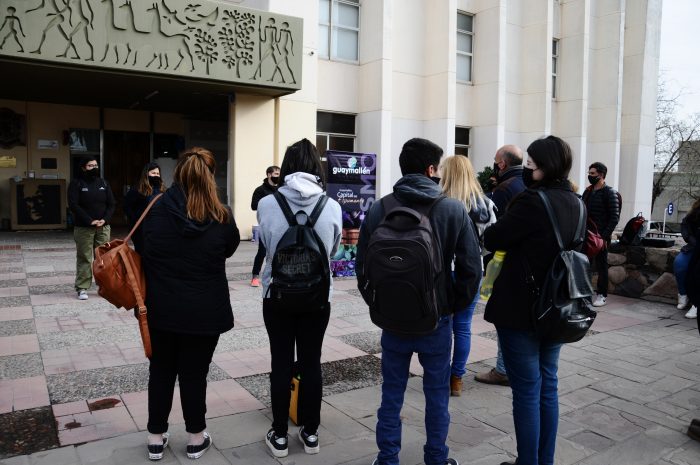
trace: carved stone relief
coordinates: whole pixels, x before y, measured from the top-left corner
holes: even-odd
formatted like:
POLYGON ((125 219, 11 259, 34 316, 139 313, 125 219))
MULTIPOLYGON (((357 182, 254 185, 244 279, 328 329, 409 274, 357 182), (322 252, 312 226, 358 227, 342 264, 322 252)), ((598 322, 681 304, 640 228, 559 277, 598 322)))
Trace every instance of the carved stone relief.
POLYGON ((0 0, 0 55, 59 62, 80 63, 93 66, 247 83, 261 86, 298 88, 301 67, 302 19, 242 8, 236 5, 206 0, 0 0))

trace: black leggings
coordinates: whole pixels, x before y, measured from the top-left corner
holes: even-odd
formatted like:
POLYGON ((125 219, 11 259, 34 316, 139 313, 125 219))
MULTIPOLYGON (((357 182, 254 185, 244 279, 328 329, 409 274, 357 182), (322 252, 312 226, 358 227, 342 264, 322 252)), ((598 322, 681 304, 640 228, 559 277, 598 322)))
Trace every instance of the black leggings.
POLYGON ((330 317, 330 303, 321 311, 302 313, 295 313, 276 311, 269 306, 268 299, 263 299, 263 315, 270 342, 271 360, 271 395, 273 419, 273 428, 278 436, 287 435, 290 398, 290 384, 294 362, 295 344, 301 379, 299 405, 300 413, 305 430, 311 433, 316 433, 320 423, 320 414, 322 394, 321 351, 324 336, 330 317))
POLYGON ((608 290, 608 278, 609 280, 608 271, 608 251, 606 246, 594 259, 596 271, 598 272, 597 289, 597 293, 603 296, 607 296, 608 290))
POLYGON ((258 238, 258 250, 256 255, 254 259, 252 274, 254 276, 259 276, 266 254, 266 248, 258 238))
POLYGON ((149 433, 160 434, 168 431, 168 418, 172 405, 176 376, 179 381, 181 403, 187 433, 199 433, 205 429, 207 374, 220 335, 194 335, 163 332, 151 329, 150 333, 152 350, 148 391, 148 411, 149 417, 147 427, 149 433))

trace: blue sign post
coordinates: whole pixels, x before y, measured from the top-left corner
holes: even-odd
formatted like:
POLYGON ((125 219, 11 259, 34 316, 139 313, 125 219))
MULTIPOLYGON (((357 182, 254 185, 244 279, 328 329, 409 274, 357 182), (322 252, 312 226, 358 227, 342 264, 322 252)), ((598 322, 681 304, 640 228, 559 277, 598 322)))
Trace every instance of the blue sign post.
POLYGON ((672 215, 674 211, 674 206, 672 202, 669 202, 664 212, 664 216, 662 232, 665 233, 666 217, 668 215, 672 215))

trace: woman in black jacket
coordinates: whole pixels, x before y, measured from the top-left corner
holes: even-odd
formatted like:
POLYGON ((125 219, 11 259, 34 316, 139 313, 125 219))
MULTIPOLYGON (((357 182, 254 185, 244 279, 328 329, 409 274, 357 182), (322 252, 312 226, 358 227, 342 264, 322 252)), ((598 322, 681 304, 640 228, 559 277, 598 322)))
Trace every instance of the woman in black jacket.
MULTIPOLYGON (((149 162, 143 168, 137 185, 132 186, 124 198, 124 209, 130 229, 134 226, 152 199, 164 190, 162 184, 159 165, 154 162, 149 162)), ((135 250, 141 255, 143 252, 143 246, 142 231, 140 227, 132 236, 135 250)))
POLYGON ((543 284, 547 272, 559 250, 552 226, 537 190, 544 190, 558 219, 563 241, 567 245, 573 243, 582 203, 573 192, 567 179, 572 165, 571 150, 567 143, 554 135, 534 141, 527 150, 529 156, 523 171, 523 179, 528 189, 515 198, 499 221, 484 232, 484 247, 489 250, 504 250, 506 254, 502 270, 494 284, 493 293, 487 304, 485 319, 496 326, 513 395, 513 411, 518 453, 517 465, 553 465, 558 419, 557 369, 561 344, 548 342, 537 338, 531 320, 531 307, 534 300, 533 290, 543 284))
POLYGON ((207 372, 220 335, 233 327, 233 317, 225 268, 226 259, 232 256, 241 240, 231 211, 218 200, 214 175, 216 167, 214 156, 206 149, 192 148, 182 154, 175 169, 174 184, 153 207, 142 224, 144 248, 143 261, 148 291, 146 301, 152 348, 148 394, 148 451, 150 460, 160 460, 167 443, 168 418, 172 404, 175 379, 179 380, 181 402, 188 438, 187 457, 194 459, 201 457, 211 444, 211 437, 205 430, 207 372))

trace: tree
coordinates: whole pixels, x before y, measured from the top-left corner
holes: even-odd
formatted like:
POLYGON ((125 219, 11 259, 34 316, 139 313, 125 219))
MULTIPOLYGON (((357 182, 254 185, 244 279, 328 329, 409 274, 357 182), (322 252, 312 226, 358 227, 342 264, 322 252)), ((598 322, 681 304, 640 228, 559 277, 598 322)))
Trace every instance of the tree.
POLYGON ((654 163, 655 173, 652 194, 652 212, 656 199, 668 188, 672 186, 677 192, 674 197, 679 198, 685 194, 696 199, 700 194, 696 188, 700 186, 700 174, 698 170, 700 157, 700 114, 696 114, 686 117, 679 116, 679 99, 683 93, 670 94, 665 79, 661 77, 658 88, 656 122, 655 156, 654 163))

